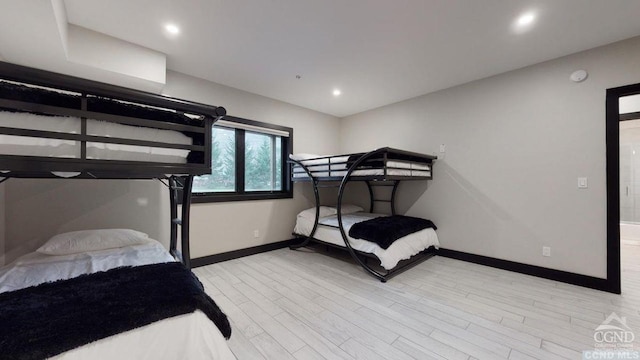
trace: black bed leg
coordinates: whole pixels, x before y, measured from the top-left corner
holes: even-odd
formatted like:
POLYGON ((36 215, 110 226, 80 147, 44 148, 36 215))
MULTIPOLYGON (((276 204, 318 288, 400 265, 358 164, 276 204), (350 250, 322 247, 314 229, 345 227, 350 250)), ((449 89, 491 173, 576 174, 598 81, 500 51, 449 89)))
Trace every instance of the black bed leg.
POLYGON ((193 176, 171 176, 169 179, 170 203, 170 215, 171 219, 170 232, 170 252, 172 256, 183 263, 188 268, 190 268, 189 230, 189 226, 190 210, 193 176), (178 218, 178 195, 179 191, 182 195, 181 208, 181 216, 178 218), (180 250, 177 249, 178 231, 178 227, 180 227, 180 250))
POLYGON ((292 245, 289 246, 290 250, 295 250, 306 246, 309 244, 310 240, 309 238, 304 238, 301 243, 292 245))
POLYGON ((179 221, 177 207, 177 185, 175 177, 171 176, 169 179, 170 210, 170 252, 173 257, 176 258, 178 257, 177 244, 177 238, 179 221))
POLYGON ((181 217, 181 239, 182 261, 185 266, 190 269, 191 268, 190 243, 190 213, 191 199, 193 180, 193 175, 184 177, 182 206, 181 208, 182 212, 181 217))

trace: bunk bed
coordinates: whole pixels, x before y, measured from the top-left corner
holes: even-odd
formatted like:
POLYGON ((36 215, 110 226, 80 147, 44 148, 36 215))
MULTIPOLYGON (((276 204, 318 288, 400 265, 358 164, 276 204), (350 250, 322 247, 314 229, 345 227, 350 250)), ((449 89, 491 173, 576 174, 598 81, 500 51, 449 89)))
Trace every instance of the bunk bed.
POLYGON ((39 249, 0 269, 0 347, 7 358, 34 359, 54 356, 65 359, 98 358, 134 357, 157 358, 173 354, 175 358, 188 358, 194 354, 206 354, 215 359, 234 359, 225 341, 232 333, 227 318, 206 294, 202 284, 190 270, 189 239, 189 215, 193 177, 211 172, 211 125, 226 114, 225 108, 196 103, 7 63, 0 62, 0 182, 19 178, 94 179, 143 179, 162 181, 170 191, 170 245, 168 251, 158 242, 137 231, 125 229, 98 229, 56 235, 39 249))
POLYGON ((306 246, 312 242, 347 250, 354 259, 367 273, 383 282, 433 256, 439 244, 435 230, 436 226, 428 220, 396 215, 395 201, 398 185, 402 181, 428 180, 432 178, 432 166, 436 156, 428 155, 385 147, 365 153, 325 156, 309 154, 295 154, 290 157, 292 182, 310 182, 314 188, 315 208, 305 210, 298 215, 294 235, 303 241, 289 248, 296 249, 306 246), (365 182, 370 198, 370 207, 367 212, 356 206, 344 204, 343 199, 346 186, 351 181, 365 182), (323 187, 338 187, 337 203, 335 207, 321 206, 319 189, 323 187), (375 203, 387 203, 390 209, 391 216, 374 213, 375 203), (373 189, 380 185, 390 190, 385 198, 379 198, 380 194, 373 189), (376 268, 369 264, 369 259, 378 260, 380 266, 376 268))

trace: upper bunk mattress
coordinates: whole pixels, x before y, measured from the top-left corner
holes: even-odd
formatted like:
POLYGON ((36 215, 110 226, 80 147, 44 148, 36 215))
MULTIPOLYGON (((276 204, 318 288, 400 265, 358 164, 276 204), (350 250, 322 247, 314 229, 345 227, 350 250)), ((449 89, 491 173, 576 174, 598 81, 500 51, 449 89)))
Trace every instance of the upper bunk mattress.
MULTIPOLYGON (((431 164, 413 160, 394 159, 384 162, 376 162, 371 166, 372 162, 366 163, 352 172, 351 176, 383 176, 422 177, 431 177, 431 164)), ((311 173, 314 178, 333 177, 344 177, 347 173, 348 169, 358 156, 348 155, 326 156, 307 154, 292 154, 290 158, 301 162, 311 173)), ((293 176, 294 179, 304 179, 309 177, 308 173, 299 167, 294 167, 293 176)))
POLYGON ((78 173, 84 176, 123 178, 154 178, 169 174, 179 174, 202 175, 210 172, 211 124, 227 113, 223 108, 201 104, 61 75, 5 64, 0 62, 0 156, 6 163, 0 169, 11 171, 11 176, 49 176, 50 172, 78 173), (12 70, 20 72, 20 76, 13 76, 12 70))
MULTIPOLYGON (((185 164, 190 151, 186 150, 143 146, 94 142, 87 142, 87 159, 133 161, 185 164)), ((18 136, 0 134, 0 154, 5 155, 34 156, 66 158, 81 158, 81 141, 18 136)), ((110 122, 87 119, 87 135, 120 138, 160 142, 185 145, 192 145, 192 139, 180 132, 176 131, 124 125, 110 122)), ((45 116, 22 112, 0 111, 0 126, 20 129, 41 130, 73 134, 81 134, 81 119, 76 117, 45 116)))

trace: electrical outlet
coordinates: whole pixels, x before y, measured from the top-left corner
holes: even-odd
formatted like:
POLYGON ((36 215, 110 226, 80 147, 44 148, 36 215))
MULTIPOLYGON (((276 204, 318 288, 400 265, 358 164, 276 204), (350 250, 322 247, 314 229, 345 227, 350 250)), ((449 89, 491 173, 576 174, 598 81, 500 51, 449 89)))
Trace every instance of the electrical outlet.
POLYGON ((551 255, 551 248, 547 246, 543 246, 542 251, 542 255, 546 257, 550 257, 551 255))
POLYGON ((254 238, 259 238, 259 230, 254 230, 254 234, 253 232, 254 238))
POLYGON ((588 181, 587 177, 579 177, 578 180, 578 188, 588 188, 588 181))
POLYGON ((446 148, 445 144, 440 144, 438 150, 439 151, 435 154, 433 155, 436 155, 438 160, 444 160, 446 153, 446 148))

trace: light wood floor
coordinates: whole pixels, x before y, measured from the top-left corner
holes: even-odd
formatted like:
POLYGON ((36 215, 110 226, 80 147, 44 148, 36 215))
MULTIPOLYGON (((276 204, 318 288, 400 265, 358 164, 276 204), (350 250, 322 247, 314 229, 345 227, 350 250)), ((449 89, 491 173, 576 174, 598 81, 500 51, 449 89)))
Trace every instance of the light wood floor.
MULTIPOLYGON (((627 318, 627 322, 640 339, 640 265, 626 266, 623 272, 623 296, 615 295, 436 256, 384 284, 372 279, 353 263, 310 251, 283 249, 194 269, 210 294, 231 320, 233 332, 229 345, 239 360, 258 359, 280 360, 343 359, 421 359, 581 359, 581 351, 594 349, 593 330, 612 312, 627 318)), ((640 245, 630 250, 639 252, 635 258, 627 250, 625 261, 640 264, 640 245)))

